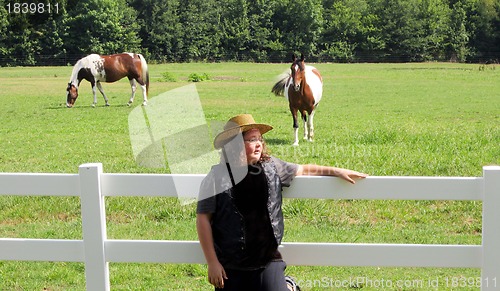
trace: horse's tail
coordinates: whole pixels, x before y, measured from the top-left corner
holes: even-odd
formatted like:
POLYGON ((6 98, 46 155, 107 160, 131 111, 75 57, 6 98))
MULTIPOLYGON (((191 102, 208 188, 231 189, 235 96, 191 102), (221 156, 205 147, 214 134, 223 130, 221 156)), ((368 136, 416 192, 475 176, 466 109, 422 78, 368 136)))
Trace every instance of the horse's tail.
POLYGON ((273 93, 277 96, 284 96, 284 94, 285 86, 290 76, 290 74, 289 72, 285 72, 279 76, 279 80, 276 82, 271 91, 273 93))
POLYGON ((138 54, 139 57, 141 62, 142 72, 142 78, 143 78, 146 85, 146 93, 148 96, 149 86, 149 72, 147 63, 145 59, 142 54, 138 54))

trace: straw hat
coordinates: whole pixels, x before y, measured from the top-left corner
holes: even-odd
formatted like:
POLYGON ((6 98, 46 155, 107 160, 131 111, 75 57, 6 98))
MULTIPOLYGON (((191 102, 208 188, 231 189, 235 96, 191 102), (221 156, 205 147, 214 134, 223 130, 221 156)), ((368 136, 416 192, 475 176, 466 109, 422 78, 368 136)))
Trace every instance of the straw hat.
POLYGON ((260 133, 263 134, 274 128, 271 125, 256 123, 254 119, 251 114, 242 114, 231 118, 225 125, 224 130, 215 137, 214 142, 214 148, 218 149, 222 148, 229 140, 239 134, 252 129, 259 129, 260 133))

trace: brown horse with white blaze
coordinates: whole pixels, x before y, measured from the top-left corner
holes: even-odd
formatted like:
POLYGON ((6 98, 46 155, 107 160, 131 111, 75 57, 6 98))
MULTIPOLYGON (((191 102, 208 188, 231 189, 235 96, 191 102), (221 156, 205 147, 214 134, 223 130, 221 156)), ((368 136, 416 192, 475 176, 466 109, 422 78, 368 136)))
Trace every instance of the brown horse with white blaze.
POLYGON ((313 120, 316 108, 321 100, 323 89, 323 84, 320 72, 315 67, 304 64, 305 57, 302 53, 300 60, 293 53, 292 58, 292 64, 289 71, 285 73, 277 83, 273 87, 271 91, 278 96, 284 96, 288 99, 290 112, 292 113, 295 138, 293 145, 299 146, 298 135, 298 129, 299 127, 297 117, 299 111, 304 124, 304 139, 312 142, 314 137, 314 129, 313 120))
POLYGON ((105 105, 109 106, 108 99, 105 94, 102 87, 101 82, 115 82, 125 77, 129 79, 132 91, 132 95, 128 102, 128 106, 133 103, 137 86, 136 81, 141 86, 143 97, 143 101, 142 105, 147 105, 147 98, 149 86, 149 74, 147 62, 141 54, 129 53, 120 53, 122 54, 105 55, 91 54, 77 61, 73 69, 71 77, 67 87, 67 100, 66 104, 69 108, 73 106, 78 96, 78 87, 83 79, 89 81, 92 87, 93 95, 94 100, 92 104, 93 108, 97 104, 96 87, 101 93, 105 101, 105 105))

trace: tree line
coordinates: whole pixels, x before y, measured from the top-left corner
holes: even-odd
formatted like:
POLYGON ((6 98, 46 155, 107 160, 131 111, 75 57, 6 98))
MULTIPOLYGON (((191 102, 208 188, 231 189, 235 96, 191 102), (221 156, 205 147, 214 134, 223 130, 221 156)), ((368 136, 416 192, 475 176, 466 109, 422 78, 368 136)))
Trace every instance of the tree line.
POLYGON ((291 52, 303 52, 309 61, 358 62, 410 62, 433 61, 482 62, 498 62, 500 58, 500 0, 494 0, 57 0, 33 1, 37 6, 22 5, 32 2, 16 2, 12 0, 0 0, 0 66, 39 65, 61 65, 72 64, 78 59, 90 53, 110 54, 127 51, 143 53, 150 62, 230 61, 276 62, 289 61, 291 52))

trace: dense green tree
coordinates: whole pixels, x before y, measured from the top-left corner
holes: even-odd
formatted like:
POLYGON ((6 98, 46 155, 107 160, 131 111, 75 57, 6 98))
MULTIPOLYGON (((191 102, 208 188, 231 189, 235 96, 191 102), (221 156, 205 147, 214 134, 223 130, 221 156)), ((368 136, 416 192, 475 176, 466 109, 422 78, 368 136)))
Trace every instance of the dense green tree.
POLYGON ((220 2, 226 8, 221 13, 220 25, 219 29, 221 30, 221 45, 222 49, 221 53, 226 56, 226 58, 234 60, 240 60, 249 54, 249 45, 251 37, 250 34, 250 25, 248 3, 246 0, 226 0, 220 2))
POLYGON ((448 39, 445 52, 448 60, 455 61, 464 62, 471 53, 468 45, 470 37, 470 34, 467 28, 467 13, 465 5, 461 0, 451 4, 451 11, 449 24, 448 29, 449 31, 447 35, 448 39))
MULTIPOLYGON (((58 24, 61 20, 64 13, 63 9, 59 10, 45 10, 40 10, 37 5, 33 11, 29 5, 24 9, 20 3, 0 1, 2 5, 0 8, 0 65, 5 66, 44 64, 44 58, 48 58, 53 59, 61 56, 62 51, 62 40, 60 36, 62 29, 58 24)), ((64 1, 62 1, 60 6, 64 5, 64 1)))
POLYGON ((379 15, 378 22, 378 27, 380 27, 382 32, 381 37, 385 45, 382 58, 393 61, 410 61, 415 60, 418 53, 419 43, 419 39, 422 33, 421 26, 416 21, 416 16, 418 12, 417 0, 409 0, 405 1, 393 0, 376 0, 373 8, 376 14, 379 15))
POLYGON ((138 22, 141 27, 139 35, 142 40, 141 45, 147 58, 161 62, 180 61, 177 49, 177 42, 180 38, 181 24, 179 20, 179 10, 180 2, 177 0, 163 1, 165 0, 137 0, 130 3, 136 10, 138 14, 137 18, 138 22))
POLYGON ((275 26, 273 20, 275 14, 280 3, 279 0, 255 0, 250 1, 249 10, 249 20, 250 24, 249 29, 250 33, 249 44, 249 53, 252 60, 261 62, 272 61, 280 61, 284 60, 285 52, 284 54, 285 49, 279 38, 280 32, 275 26))
POLYGON ((36 64, 39 65, 48 65, 53 64, 64 65, 67 63, 65 58, 66 52, 64 48, 63 33, 64 35, 64 25, 61 17, 54 18, 52 14, 50 17, 43 23, 45 24, 39 26, 35 32, 39 37, 37 38, 38 42, 37 41, 38 47, 35 53, 37 61, 36 64), (54 60, 61 60, 58 62, 54 62, 54 60))
POLYGON ((184 0, 179 10, 180 33, 176 48, 179 58, 184 61, 205 60, 209 60, 220 59, 223 51, 220 46, 221 42, 220 17, 222 8, 218 1, 198 0, 184 0))
POLYGON ((489 60, 495 61, 498 62, 500 61, 500 2, 496 0, 494 7, 496 14, 491 23, 492 30, 491 39, 492 40, 491 45, 489 60))
POLYGON ((378 52, 384 48, 384 42, 380 40, 380 31, 375 24, 377 16, 371 13, 370 1, 360 0, 327 0, 323 2, 324 8, 324 27, 320 43, 322 54, 326 59, 332 59, 336 61, 354 61, 361 56, 371 54, 372 59, 375 59, 374 53, 378 52))
POLYGON ((9 56, 10 55, 10 51, 7 45, 7 34, 9 27, 8 13, 4 5, 4 1, 0 0, 1 7, 0 8, 0 65, 3 65, 9 56))
POLYGON ((345 62, 368 61, 450 61, 498 62, 500 58, 500 1, 496 0, 142 0, 58 0, 59 11, 55 13, 15 13, 7 11, 9 2, 0 0, 0 66, 59 64, 73 63, 77 59, 90 53, 110 54, 126 51, 142 52, 150 62, 166 62, 232 60, 264 62, 288 62, 292 52, 305 54, 309 61, 336 61, 345 62))
POLYGON ((279 39, 283 45, 283 49, 289 52, 299 52, 303 53, 310 58, 314 58, 319 54, 318 45, 322 31, 323 21, 323 7, 321 1, 317 0, 283 0, 277 7, 276 15, 275 13, 273 20, 276 30, 280 32, 279 39))
POLYGON ((123 0, 87 0, 83 1, 75 1, 74 5, 68 5, 68 17, 66 21, 68 28, 64 41, 66 50, 68 54, 80 57, 92 53, 108 54, 129 51, 139 51, 140 45, 140 40, 138 36, 139 25, 136 20, 136 12, 123 0))
POLYGON ((35 53, 37 46, 36 37, 33 32, 32 26, 29 21, 29 14, 10 14, 9 16, 9 23, 4 44, 6 52, 8 53, 7 57, 4 61, 4 64, 9 65, 35 65, 35 53))
POLYGON ((419 38, 420 44, 419 42, 420 47, 417 51, 415 59, 420 61, 443 60, 445 57, 445 50, 448 30, 451 10, 450 10, 446 0, 420 0, 418 7, 418 13, 416 21, 421 28, 419 38))
POLYGON ((474 32, 470 45, 476 49, 476 58, 485 61, 498 61, 500 57, 500 4, 498 0, 478 0, 476 4, 476 14, 471 17, 471 21, 473 22, 474 32))

